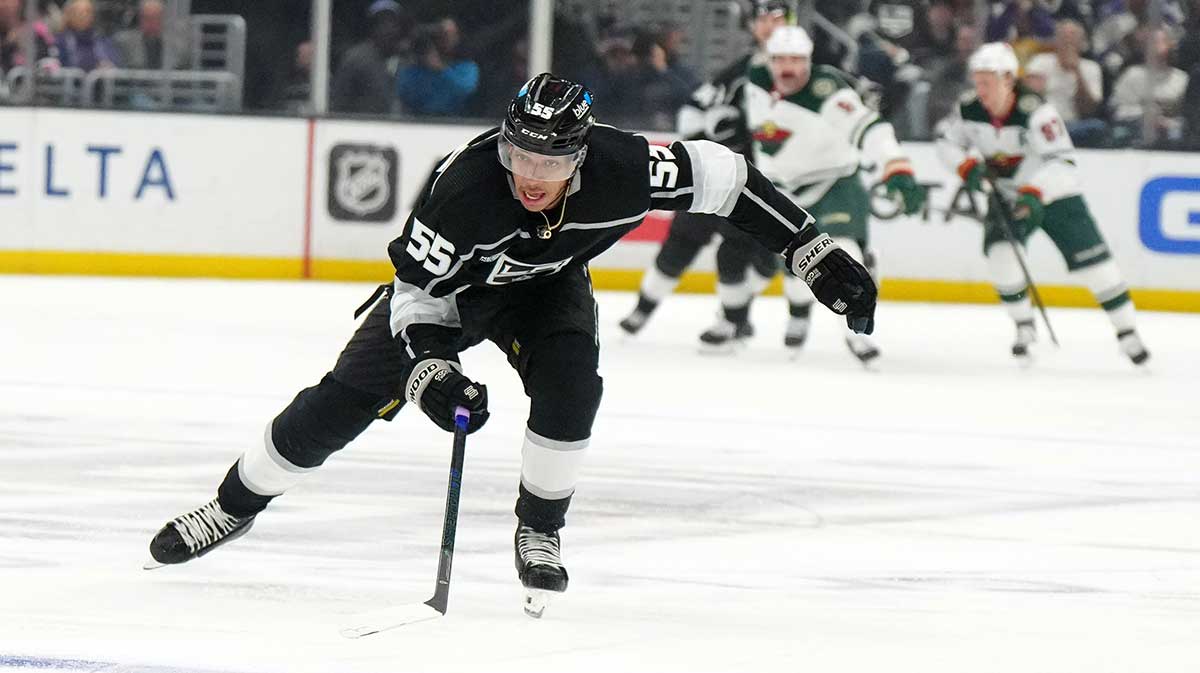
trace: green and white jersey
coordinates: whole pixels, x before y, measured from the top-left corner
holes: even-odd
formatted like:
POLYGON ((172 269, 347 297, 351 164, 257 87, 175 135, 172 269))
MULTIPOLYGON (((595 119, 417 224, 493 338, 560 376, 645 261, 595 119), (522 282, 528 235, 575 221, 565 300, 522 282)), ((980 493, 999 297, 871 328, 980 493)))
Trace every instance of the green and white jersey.
POLYGON ((1014 198, 1019 189, 1032 189, 1041 194, 1042 201, 1047 204, 1067 197, 1080 195, 1081 189, 1075 165, 1074 149, 1065 125, 1056 109, 1035 93, 1018 85, 1014 107, 1006 119, 994 121, 973 92, 964 95, 955 111, 940 123, 936 145, 939 156, 950 169, 956 171, 969 159, 985 162, 990 172, 997 177, 1000 190, 1010 198, 1014 198))
POLYGON ((866 104, 835 68, 816 64, 806 87, 791 95, 782 98, 775 92, 769 67, 759 66, 750 68, 744 99, 747 122, 754 141, 754 162, 760 171, 786 192, 792 193, 802 205, 810 205, 820 198, 836 180, 855 174, 864 155, 882 167, 894 160, 906 160, 891 126, 866 104))

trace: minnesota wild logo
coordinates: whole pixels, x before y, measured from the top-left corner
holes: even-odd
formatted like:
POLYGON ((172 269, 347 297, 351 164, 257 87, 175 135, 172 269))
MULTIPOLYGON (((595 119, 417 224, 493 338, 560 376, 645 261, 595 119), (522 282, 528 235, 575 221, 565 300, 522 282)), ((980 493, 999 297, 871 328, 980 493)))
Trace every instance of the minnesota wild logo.
POLYGON ((762 152, 769 156, 774 156, 786 141, 792 134, 792 132, 779 127, 772 122, 768 121, 754 130, 752 135, 755 142, 758 143, 762 152))
POLYGON ((1000 177, 1009 178, 1013 176, 1019 168, 1023 159, 1023 155, 1011 155, 1001 152, 995 154, 988 158, 986 162, 991 171, 1000 177))

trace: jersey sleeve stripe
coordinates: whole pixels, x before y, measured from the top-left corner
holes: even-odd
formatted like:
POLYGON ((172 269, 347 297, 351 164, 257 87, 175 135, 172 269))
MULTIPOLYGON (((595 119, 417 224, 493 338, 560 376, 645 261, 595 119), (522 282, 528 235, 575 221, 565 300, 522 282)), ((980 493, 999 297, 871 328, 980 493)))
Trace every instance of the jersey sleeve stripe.
POLYGON ((738 196, 746 184, 747 175, 744 157, 716 143, 709 141, 684 141, 680 143, 688 154, 691 164, 693 185, 695 189, 692 203, 688 210, 694 213, 712 213, 728 215, 732 211, 738 196))
POLYGON ((456 303, 452 296, 440 298, 433 297, 420 288, 396 278, 393 283, 394 291, 389 304, 389 325, 393 336, 399 335, 408 327, 417 323, 424 323, 455 327, 461 326, 456 303))
POLYGON ((582 223, 572 222, 565 223, 558 229, 561 231, 576 229, 583 230, 608 228, 633 223, 645 218, 649 211, 647 210, 637 215, 615 220, 599 222, 582 223))
POLYGON ((872 127, 883 122, 882 118, 877 114, 874 113, 861 120, 852 133, 852 141, 857 148, 862 149, 867 133, 872 127))
POLYGON ((748 188, 743 188, 742 195, 748 198, 754 203, 781 223, 788 229, 794 233, 800 232, 792 222, 782 215, 754 193, 748 188))

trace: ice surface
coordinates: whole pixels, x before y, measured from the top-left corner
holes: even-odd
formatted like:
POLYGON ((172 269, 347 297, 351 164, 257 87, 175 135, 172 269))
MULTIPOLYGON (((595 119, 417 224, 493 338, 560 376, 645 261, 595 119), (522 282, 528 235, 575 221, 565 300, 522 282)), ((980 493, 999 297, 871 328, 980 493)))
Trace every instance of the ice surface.
POLYGON ((1142 313, 1141 330, 1155 357, 1147 374, 1124 360, 1101 311, 1050 309, 1063 349, 1042 349, 1037 366, 1020 371, 1007 354, 1012 328, 999 306, 885 304, 879 309, 880 372, 866 373, 846 351, 834 316, 821 312, 803 357, 791 362, 782 349, 783 305, 773 298, 754 307, 759 336, 737 358, 699 355, 695 337, 713 317, 713 297, 673 297, 637 340, 622 340, 614 324, 634 302, 629 294, 600 294, 605 398, 563 543, 572 585, 539 622, 525 616, 510 554, 525 398, 499 351, 487 344, 465 354, 466 371, 489 386, 494 417, 468 444, 449 616, 352 642, 337 631, 355 613, 428 598, 433 588, 451 438, 413 410, 375 427, 264 513, 248 536, 193 564, 143 572, 147 540, 164 521, 209 499, 226 469, 298 390, 319 380, 355 328, 350 313, 372 291, 370 285, 7 277, 0 282, 0 671, 180 672, 649 671, 1194 672, 1200 668, 1200 415, 1196 410, 1200 316, 1142 313))

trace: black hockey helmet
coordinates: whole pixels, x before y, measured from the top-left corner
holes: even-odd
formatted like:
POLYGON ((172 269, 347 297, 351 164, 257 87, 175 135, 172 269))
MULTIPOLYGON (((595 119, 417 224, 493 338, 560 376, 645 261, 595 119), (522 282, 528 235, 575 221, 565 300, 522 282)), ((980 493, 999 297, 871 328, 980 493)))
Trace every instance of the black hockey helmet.
POLYGON ((591 92, 583 85, 542 72, 530 80, 520 90, 509 106, 506 117, 502 124, 499 142, 500 159, 507 169, 524 176, 544 180, 568 179, 586 155, 588 137, 594 121, 591 111, 593 99, 591 92), (540 162, 541 168, 535 176, 528 173, 532 170, 528 164, 530 160, 540 162), (513 149, 520 150, 520 157, 525 163, 518 163, 513 149))
POLYGON ((793 10, 792 4, 786 0, 753 0, 753 16, 758 16, 766 14, 776 13, 784 15, 790 15, 793 10))

